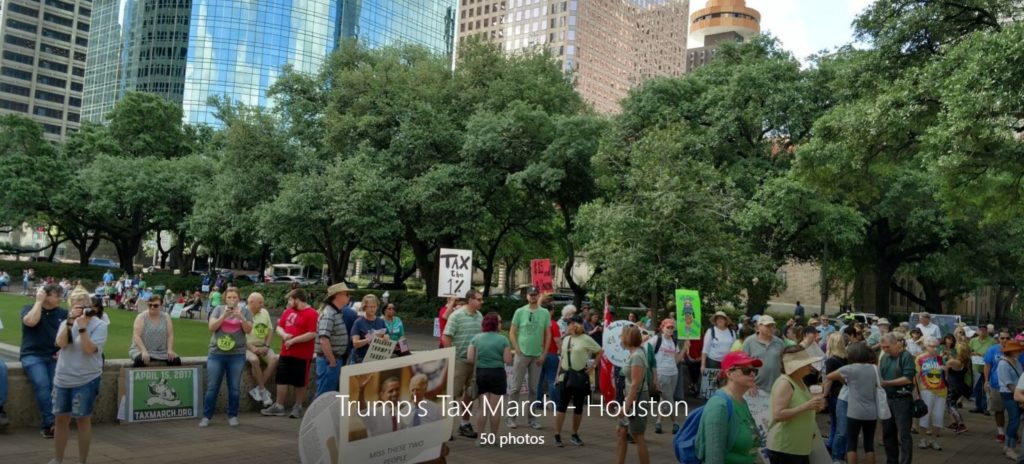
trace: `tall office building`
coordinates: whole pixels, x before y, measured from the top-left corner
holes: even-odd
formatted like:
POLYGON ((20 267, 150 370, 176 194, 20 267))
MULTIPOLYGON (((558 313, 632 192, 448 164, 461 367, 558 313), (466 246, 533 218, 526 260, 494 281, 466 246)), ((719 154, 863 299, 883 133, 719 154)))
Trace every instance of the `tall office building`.
POLYGON ((756 10, 747 7, 745 0, 708 0, 707 5, 691 14, 690 39, 692 43, 701 45, 691 49, 687 52, 687 73, 708 63, 712 60, 719 45, 725 42, 742 42, 760 33, 760 13, 756 10))
POLYGON ((104 15, 103 35, 104 56, 119 55, 115 63, 99 58, 87 69, 90 80, 95 77, 96 84, 86 88, 86 114, 89 120, 100 121, 120 97, 130 91, 154 93, 182 105, 186 122, 219 125, 207 100, 211 96, 221 96, 250 105, 271 106, 265 92, 277 80, 285 64, 305 73, 316 73, 341 39, 355 38, 371 46, 401 43, 420 43, 439 53, 450 53, 454 37, 455 0, 269 0, 247 1, 221 0, 121 0, 124 4, 123 23, 113 24, 115 16, 104 15))
POLYGON ((78 129, 81 113, 83 84, 89 39, 92 2, 88 0, 3 0, 0 6, 0 31, 2 55, 0 59, 0 112, 26 115, 41 123, 47 139, 56 140, 78 129))
POLYGON ((474 38, 500 44, 505 51, 511 53, 526 50, 546 49, 562 63, 563 69, 571 74, 581 95, 600 112, 611 113, 619 111, 619 101, 626 96, 630 89, 653 77, 682 75, 685 70, 688 8, 689 0, 460 0, 458 44, 474 38))

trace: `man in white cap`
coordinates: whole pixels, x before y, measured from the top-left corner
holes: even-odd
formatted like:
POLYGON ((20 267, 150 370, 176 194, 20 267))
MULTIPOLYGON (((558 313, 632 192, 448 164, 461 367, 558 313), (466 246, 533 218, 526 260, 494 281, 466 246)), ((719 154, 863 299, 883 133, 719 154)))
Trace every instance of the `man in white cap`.
POLYGON ((877 352, 881 349, 881 338, 886 334, 890 332, 891 324, 888 319, 884 318, 877 319, 876 325, 879 331, 871 333, 867 340, 867 343, 871 349, 877 352))
POLYGON ((931 336, 938 340, 942 340, 941 328, 936 324, 932 324, 930 315, 927 311, 919 314, 919 318, 920 322, 915 326, 920 329, 923 337, 931 336))
POLYGON ((781 374, 781 360, 782 352, 785 347, 784 342, 775 335, 776 325, 773 317, 769 315, 761 315, 758 319, 756 336, 748 337, 743 344, 743 351, 753 358, 761 360, 763 365, 758 372, 755 383, 757 388, 769 393, 775 381, 781 374))

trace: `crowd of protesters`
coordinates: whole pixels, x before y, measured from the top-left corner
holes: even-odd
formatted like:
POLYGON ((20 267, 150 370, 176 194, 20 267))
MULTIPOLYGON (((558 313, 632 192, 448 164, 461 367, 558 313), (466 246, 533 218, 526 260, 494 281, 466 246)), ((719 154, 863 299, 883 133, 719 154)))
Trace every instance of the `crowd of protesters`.
MULTIPOLYGON (((816 440, 822 439, 834 463, 876 462, 875 435, 880 427, 886 463, 911 464, 915 446, 942 451, 942 433, 966 434, 963 401, 972 401, 971 413, 992 415, 1005 457, 1017 461, 1024 383, 1019 355, 1024 347, 1007 329, 991 337, 992 326, 972 330, 961 324, 945 335, 926 312, 914 327, 880 318, 863 324, 844 317, 836 327, 824 314, 804 321, 801 310, 781 328, 769 314, 734 321, 723 311, 712 313, 702 334, 691 310, 681 320, 629 313, 620 339, 628 354, 622 368, 615 371, 616 397, 627 407, 653 397, 669 401, 696 396, 705 372, 718 372, 720 389, 708 398, 701 418, 696 450, 704 463, 753 463, 762 451, 773 464, 809 463, 816 440), (767 394, 771 423, 762 436, 747 405, 748 397, 767 394), (816 416, 828 413, 827 433, 820 432, 816 416)), ((356 308, 345 284, 330 285, 319 309, 302 288, 293 288, 276 328, 260 293, 250 293, 244 303, 238 288, 212 286, 207 297, 210 338, 206 361, 207 381, 201 427, 211 426, 220 385, 227 384, 227 424, 239 426, 242 370, 250 364, 256 385, 248 392, 267 416, 303 417, 308 378, 314 372, 317 396, 337 390, 341 366, 362 363, 374 338, 396 341, 394 356, 410 354, 396 305, 367 294, 356 308), (277 352, 271 345, 275 336, 281 340, 277 352), (277 391, 266 389, 272 375, 277 391)), ((546 397, 557 403, 552 444, 582 446, 584 401, 600 391, 596 368, 602 354, 604 324, 598 313, 568 305, 557 313, 532 286, 527 292, 527 304, 515 311, 506 336, 499 313, 482 311, 483 294, 472 288, 464 298, 450 298, 439 312, 441 347, 455 348, 454 397, 488 404, 460 417, 457 434, 475 440, 481 431, 520 427, 519 417, 484 414, 504 397, 542 401, 546 397), (561 436, 572 407, 569 440, 561 436)), ((135 367, 180 365, 168 303, 188 301, 189 297, 153 293, 144 280, 105 273, 103 285, 91 292, 69 281, 45 281, 36 287, 35 301, 22 310, 21 361, 36 397, 43 438, 55 438, 55 464, 63 461, 72 417, 76 420, 80 461, 88 455, 91 432, 90 419, 101 376, 109 317, 103 313, 108 306, 137 309, 128 356, 135 367)), ((618 420, 616 463, 624 463, 632 444, 640 463, 650 462, 646 415, 628 414, 618 420)), ((654 433, 679 432, 687 417, 659 413, 653 417, 654 433)), ((532 407, 521 417, 531 429, 544 429, 532 407)), ((399 386, 381 382, 381 398, 399 386)), ((0 427, 8 422, 0 394, 0 427)), ((0 392, 6 393, 6 375, 2 375, 0 392)), ((425 379, 415 379, 421 396, 425 379)))

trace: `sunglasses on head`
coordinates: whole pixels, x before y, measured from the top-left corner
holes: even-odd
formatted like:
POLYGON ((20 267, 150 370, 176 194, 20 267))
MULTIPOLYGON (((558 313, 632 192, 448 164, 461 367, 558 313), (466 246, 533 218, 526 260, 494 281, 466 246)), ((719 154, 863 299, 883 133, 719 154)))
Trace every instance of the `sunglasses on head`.
POLYGON ((735 367, 730 369, 730 371, 738 371, 745 375, 757 375, 759 369, 757 368, 746 366, 739 367, 735 367))

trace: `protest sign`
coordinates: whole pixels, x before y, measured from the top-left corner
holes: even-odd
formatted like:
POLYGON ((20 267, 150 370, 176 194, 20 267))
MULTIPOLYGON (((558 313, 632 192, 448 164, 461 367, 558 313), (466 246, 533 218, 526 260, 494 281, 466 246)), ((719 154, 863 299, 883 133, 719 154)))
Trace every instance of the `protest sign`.
POLYGON ((472 283, 473 268, 472 263, 472 250, 449 249, 441 248, 438 259, 439 268, 438 277, 438 297, 465 297, 472 283))
POLYGON ((436 338, 440 338, 441 336, 440 323, 440 318, 434 318, 433 323, 433 337, 436 338))
POLYGON ((606 327, 603 333, 603 341, 602 346, 604 351, 604 355, 611 363, 617 367, 623 367, 630 352, 621 344, 621 334, 624 327, 628 325, 636 325, 628 320, 621 320, 613 322, 606 327))
POLYGON ((702 373, 700 387, 700 397, 704 399, 710 398, 718 388, 718 380, 720 373, 720 369, 715 369, 707 368, 702 373))
POLYGON ((440 456, 442 444, 451 436, 454 415, 450 414, 454 376, 453 370, 455 351, 452 347, 415 353, 409 356, 347 366, 341 371, 340 386, 338 449, 344 451, 337 463, 381 464, 402 462, 417 463, 436 459, 440 456))
POLYGON ((119 415, 121 419, 130 422, 138 422, 199 417, 201 406, 199 399, 199 367, 168 367, 164 368, 155 368, 123 369, 126 395, 122 397, 123 414, 119 415))
POLYGON ((334 394, 324 394, 314 399, 307 409, 300 424, 298 445, 301 464, 331 464, 339 462, 338 438, 339 428, 339 398, 334 394))
POLYGON ((370 362, 390 359, 393 355, 396 342, 388 340, 381 336, 374 336, 371 341, 367 352, 364 358, 363 362, 370 362))
POLYGON ((677 326, 677 335, 680 340, 696 340, 701 339, 701 321, 703 320, 701 316, 701 303, 699 292, 695 290, 677 289, 675 293, 677 326), (687 322, 687 315, 691 316, 688 324, 687 322))
POLYGON ((550 259, 535 259, 531 261, 531 284, 538 289, 541 295, 554 293, 551 263, 550 259))
POLYGON ((171 318, 176 319, 180 319, 181 315, 184 310, 184 303, 177 303, 172 307, 171 314, 171 318))
POLYGON ((764 391, 758 390, 756 394, 750 390, 744 395, 744 399, 747 403, 748 408, 754 421, 758 435, 754 441, 759 444, 759 454, 765 464, 769 464, 767 445, 767 441, 768 431, 772 422, 772 416, 770 408, 770 393, 764 391))

